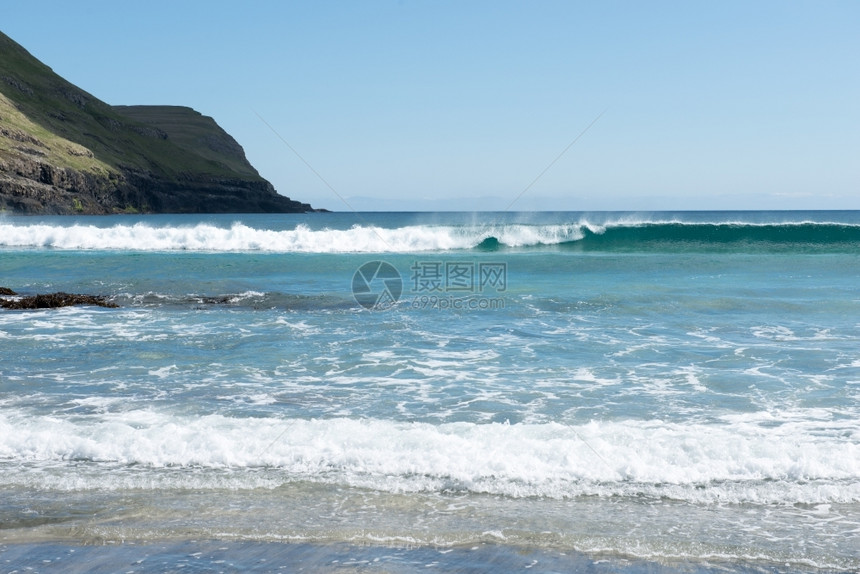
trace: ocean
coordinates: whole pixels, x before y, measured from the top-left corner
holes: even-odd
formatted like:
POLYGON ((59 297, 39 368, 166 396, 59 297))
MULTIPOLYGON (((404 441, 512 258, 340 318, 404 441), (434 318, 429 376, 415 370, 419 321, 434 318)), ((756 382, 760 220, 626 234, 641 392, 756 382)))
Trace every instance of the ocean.
POLYGON ((185 215, 74 217, 0 217, 0 284, 24 295, 59 291, 105 295, 119 308, 81 306, 31 311, 0 310, 0 571, 64 571, 416 571, 857 572, 860 564, 860 212, 549 213, 325 213, 294 215, 185 215))

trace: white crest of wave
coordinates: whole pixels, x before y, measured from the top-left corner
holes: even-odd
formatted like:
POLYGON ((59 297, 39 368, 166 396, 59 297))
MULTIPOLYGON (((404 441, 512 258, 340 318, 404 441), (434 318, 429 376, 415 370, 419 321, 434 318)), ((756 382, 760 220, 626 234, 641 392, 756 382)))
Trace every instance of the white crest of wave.
POLYGON ((0 247, 68 249, 77 250, 188 251, 240 252, 245 251, 326 253, 365 253, 439 251, 473 248, 492 236, 504 244, 514 247, 575 241, 583 237, 582 224, 558 225, 527 225, 521 224, 453 226, 413 225, 393 229, 370 225, 357 225, 347 229, 312 229, 304 224, 288 230, 258 229, 236 222, 227 228, 203 223, 191 226, 153 226, 143 223, 105 227, 89 225, 59 225, 37 224, 28 225, 0 223, 0 247))
MULTIPOLYGON (((515 496, 650 495, 708 502, 828 503, 860 501, 860 443, 844 439, 845 428, 822 429, 822 421, 790 421, 778 426, 764 426, 747 421, 716 425, 663 423, 656 421, 595 422, 574 427, 556 423, 536 424, 412 423, 367 419, 289 420, 227 417, 219 415, 190 417, 141 410, 122 413, 110 413, 72 420, 22 413, 0 415, 0 462, 40 466, 79 460, 151 467, 187 467, 236 470, 265 467, 281 469, 285 480, 329 481, 389 491, 436 491, 450 489, 515 496)), ((110 488, 103 476, 90 488, 110 488)), ((38 481, 40 474, 34 471, 29 480, 38 481)))

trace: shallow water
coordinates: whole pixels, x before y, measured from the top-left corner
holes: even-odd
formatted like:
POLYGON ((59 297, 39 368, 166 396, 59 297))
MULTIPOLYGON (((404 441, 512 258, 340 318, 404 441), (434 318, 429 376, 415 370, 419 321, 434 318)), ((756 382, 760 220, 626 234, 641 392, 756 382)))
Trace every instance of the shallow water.
POLYGON ((0 284, 25 294, 60 290, 108 295, 122 307, 0 312, 0 539, 13 546, 48 540, 64 545, 128 542, 180 546, 189 540, 271 543, 460 549, 484 544, 498 553, 528 551, 697 569, 738 564, 772 571, 857 570, 860 564, 860 213, 856 212, 652 213, 648 214, 320 214, 293 216, 180 216, 80 218, 0 218, 0 284), (366 283, 371 298, 353 295, 366 283))

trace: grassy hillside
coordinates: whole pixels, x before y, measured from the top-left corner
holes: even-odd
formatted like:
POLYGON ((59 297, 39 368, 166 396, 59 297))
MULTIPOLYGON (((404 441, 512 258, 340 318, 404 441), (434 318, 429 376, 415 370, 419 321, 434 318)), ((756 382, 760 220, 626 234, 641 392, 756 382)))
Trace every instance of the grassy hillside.
POLYGON ((130 210, 183 212, 266 211, 282 212, 311 210, 310 206, 279 196, 248 162, 240 145, 213 120, 189 108, 177 106, 111 106, 63 79, 4 34, 0 33, 0 205, 30 213, 108 212, 130 210))
POLYGON ((12 101, 0 92, 0 155, 10 156, 22 153, 37 157, 42 157, 48 163, 58 166, 67 166, 77 170, 106 175, 114 170, 111 166, 96 158, 90 149, 62 137, 35 123, 18 109, 12 101))
MULTIPOLYGON (((137 121, 63 79, 8 37, 0 33, 0 91, 34 124, 58 136, 86 147, 102 162, 116 168, 124 167, 153 172, 171 179, 190 174, 230 177, 237 175, 229 165, 233 161, 219 162, 216 154, 208 153, 209 157, 205 157, 164 137, 148 125, 137 121)), ((207 127, 209 137, 217 139, 221 131, 213 120, 207 127)), ((245 170, 241 175, 259 178, 258 174, 245 170)))
POLYGON ((214 119, 187 107, 177 106, 116 106, 112 108, 123 116, 141 124, 145 124, 154 128, 161 137, 167 136, 172 143, 186 150, 196 154, 203 159, 217 164, 245 177, 258 178, 259 174, 247 160, 241 146, 217 125, 214 119))

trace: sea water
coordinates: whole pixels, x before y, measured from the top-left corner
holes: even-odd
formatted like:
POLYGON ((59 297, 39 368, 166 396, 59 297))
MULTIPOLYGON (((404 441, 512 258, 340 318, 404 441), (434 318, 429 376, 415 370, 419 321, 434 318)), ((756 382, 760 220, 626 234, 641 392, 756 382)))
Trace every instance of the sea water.
POLYGON ((682 213, 424 213, 0 218, 0 284, 24 295, 59 291, 105 295, 120 308, 82 307, 29 311, 0 310, 0 543, 4 549, 101 544, 181 544, 200 539, 236 545, 281 542, 332 548, 417 548, 445 554, 481 547, 545 557, 575 554, 590 564, 623 560, 735 571, 857 571, 860 557, 860 212, 690 212, 682 213))

